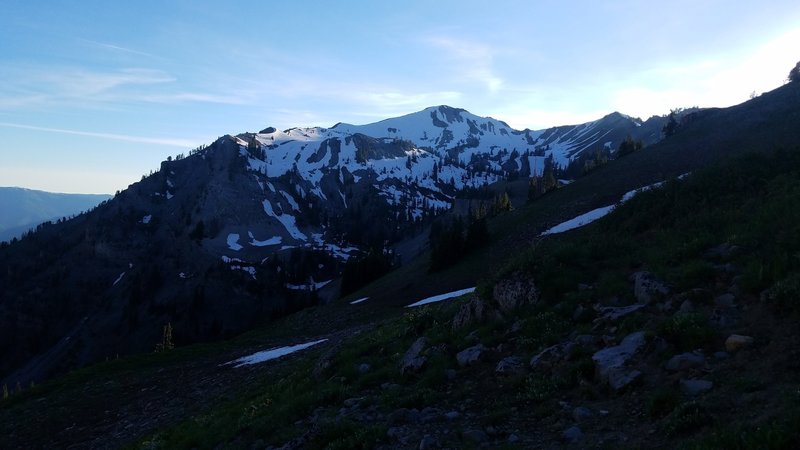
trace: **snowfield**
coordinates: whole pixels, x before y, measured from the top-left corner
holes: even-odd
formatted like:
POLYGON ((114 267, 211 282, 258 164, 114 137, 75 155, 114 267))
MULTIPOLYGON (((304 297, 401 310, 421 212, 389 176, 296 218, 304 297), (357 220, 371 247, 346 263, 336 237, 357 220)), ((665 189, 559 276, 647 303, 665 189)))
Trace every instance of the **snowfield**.
POLYGON ((588 224, 608 214, 614 209, 615 205, 611 205, 599 208, 598 208, 559 224, 541 233, 540 236, 565 232, 588 224))
MULTIPOLYGON (((543 236, 565 232, 577 228, 581 227, 599 219, 610 213, 618 205, 627 202, 638 194, 649 190, 661 187, 667 181, 661 181, 626 192, 617 204, 601 207, 593 210, 561 223, 541 233, 540 236, 543 236)), ((677 177, 677 179, 684 179, 689 173, 677 177)))
POLYGON ((234 251, 238 251, 242 249, 243 247, 238 243, 240 236, 239 234, 235 233, 230 233, 227 237, 227 244, 230 249, 234 251))
POLYGON ((435 296, 429 297, 408 305, 405 307, 415 307, 431 303, 437 302, 454 298, 467 294, 474 292, 476 288, 472 287, 435 296))
POLYGON ((255 353, 223 364, 226 365, 234 364, 234 368, 265 362, 271 360, 300 351, 327 341, 327 339, 321 339, 316 341, 290 346, 279 347, 255 353))

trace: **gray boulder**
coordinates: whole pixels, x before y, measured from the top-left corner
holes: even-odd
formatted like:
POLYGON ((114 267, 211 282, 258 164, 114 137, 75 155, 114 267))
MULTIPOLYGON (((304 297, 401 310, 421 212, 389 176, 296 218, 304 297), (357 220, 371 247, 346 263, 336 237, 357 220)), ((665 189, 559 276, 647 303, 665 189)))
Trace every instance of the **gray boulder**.
POLYGON ((697 379, 689 379, 687 380, 681 380, 680 384, 682 392, 688 396, 697 396, 710 390, 713 388, 713 382, 707 380, 697 379))
POLYGON ((636 370, 631 370, 626 367, 629 361, 645 346, 646 342, 644 333, 640 331, 626 336, 620 344, 615 346, 603 349, 595 353, 592 358, 595 364, 596 372, 601 381, 606 383, 616 391, 624 388, 640 378, 642 374, 636 370))
POLYGON ((490 304, 475 294, 469 301, 463 304, 453 319, 452 326, 454 332, 474 324, 480 324, 497 317, 497 312, 490 304))
POLYGON ((400 363, 400 369, 402 374, 419 371, 423 367, 426 362, 426 358, 420 354, 427 344, 427 341, 425 337, 419 337, 412 345, 404 355, 400 363))
POLYGON ((498 282, 495 286, 493 292, 493 297, 500 309, 504 313, 510 313, 522 306, 536 303, 538 300, 538 292, 532 277, 521 272, 517 272, 508 277, 498 282))
POLYGON ((495 371, 497 375, 504 376, 514 376, 524 374, 526 371, 525 363, 521 358, 512 356, 511 357, 507 357, 498 362, 495 371))
POLYGON ((669 359, 665 366, 668 371, 676 372, 705 367, 706 359, 702 352, 688 352, 686 353, 678 354, 669 359))
POLYGON ((456 357, 459 366, 464 367, 470 366, 475 364, 482 360, 486 352, 486 348, 481 344, 479 344, 468 348, 458 353, 456 357))
POLYGON ((630 278, 634 285, 634 295, 638 302, 642 304, 648 304, 655 300, 665 297, 670 292, 669 288, 664 282, 660 280, 653 274, 647 271, 640 271, 632 274, 630 278))

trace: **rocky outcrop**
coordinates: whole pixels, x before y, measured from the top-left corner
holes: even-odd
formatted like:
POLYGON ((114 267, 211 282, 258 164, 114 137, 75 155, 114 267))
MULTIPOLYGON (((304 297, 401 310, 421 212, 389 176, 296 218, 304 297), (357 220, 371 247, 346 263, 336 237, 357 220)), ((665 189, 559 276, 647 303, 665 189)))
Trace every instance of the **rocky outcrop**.
POLYGON ((476 364, 484 358, 486 352, 486 348, 481 344, 479 344, 468 348, 458 353, 456 356, 457 361, 460 367, 467 367, 476 364))
POLYGON ((458 312, 454 317, 452 323, 452 328, 454 332, 468 327, 475 324, 479 324, 497 318, 497 312, 489 303, 478 296, 479 295, 473 295, 470 300, 462 305, 458 312))
POLYGON ((633 273, 630 278, 634 285, 634 295, 637 301, 642 304, 648 304, 669 294, 670 290, 668 286, 664 282, 660 280, 653 274, 647 271, 641 271, 633 273))
POLYGON ((419 337, 406 352, 400 362, 400 370, 402 374, 419 371, 426 364, 426 358, 420 354, 427 345, 427 339, 424 337, 419 337))
POLYGON ((510 313, 522 306, 526 305, 535 304, 538 300, 538 292, 532 277, 522 272, 516 272, 510 276, 500 281, 495 286, 493 292, 493 297, 499 308, 504 313, 510 313))
POLYGON ((627 366, 629 361, 645 346, 646 342, 644 332, 639 331, 626 336, 620 344, 615 346, 606 348, 595 353, 592 358, 595 364, 596 372, 601 381, 607 383, 613 390, 618 391, 629 385, 635 381, 642 375, 640 371, 629 369, 627 366))
POLYGON ((754 341, 753 337, 734 334, 728 337, 725 342, 725 347, 728 352, 733 353, 740 350, 748 347, 752 345, 754 341))

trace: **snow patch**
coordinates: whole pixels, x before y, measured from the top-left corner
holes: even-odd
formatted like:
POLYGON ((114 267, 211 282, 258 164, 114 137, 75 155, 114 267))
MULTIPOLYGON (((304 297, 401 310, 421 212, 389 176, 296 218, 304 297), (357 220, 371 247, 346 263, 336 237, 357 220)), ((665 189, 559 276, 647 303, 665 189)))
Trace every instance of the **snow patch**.
POLYGON ((474 292, 476 288, 472 287, 435 296, 429 297, 408 305, 405 307, 414 307, 445 300, 458 297, 474 292))
POLYGON ((284 191, 279 191, 291 206, 293 210, 298 211, 300 211, 300 208, 298 204, 292 196, 284 191))
POLYGON ((333 280, 329 280, 325 281, 319 282, 314 282, 307 284, 300 285, 290 284, 286 284, 286 287, 291 290, 318 290, 330 283, 333 280))
POLYGON ((307 241, 308 237, 297 228, 295 216, 285 213, 279 216, 275 213, 269 200, 265 200, 262 202, 266 214, 277 219, 284 227, 293 239, 307 241))
POLYGON ((149 224, 152 218, 152 215, 146 215, 141 219, 141 223, 145 224, 149 224))
POLYGON ((614 209, 615 205, 611 205, 598 208, 569 220, 561 223, 543 232, 540 236, 565 232, 585 225, 601 218, 609 213, 614 209))
POLYGON ((350 302, 351 305, 353 305, 361 303, 369 299, 369 297, 364 297, 350 302))
POLYGON ((282 237, 276 236, 270 238, 266 240, 256 240, 252 232, 248 232, 250 239, 249 245, 259 247, 271 246, 281 244, 282 240, 282 237))
POLYGON ((227 244, 230 249, 234 251, 238 251, 242 249, 243 247, 238 243, 240 236, 239 234, 235 233, 230 233, 227 237, 227 244))
POLYGON ((259 352, 225 363, 224 365, 234 364, 234 368, 255 364, 268 361, 274 359, 300 351, 327 341, 327 339, 321 339, 316 341, 290 346, 279 347, 259 352))

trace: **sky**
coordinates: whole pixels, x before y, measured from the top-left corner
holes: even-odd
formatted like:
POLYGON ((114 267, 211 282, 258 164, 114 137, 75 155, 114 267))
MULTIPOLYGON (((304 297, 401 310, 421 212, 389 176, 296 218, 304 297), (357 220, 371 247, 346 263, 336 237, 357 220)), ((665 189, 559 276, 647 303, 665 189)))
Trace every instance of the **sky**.
POLYGON ((679 107, 722 107, 741 103, 751 96, 779 87, 800 57, 800 2, 787 0, 761 2, 674 0, 668 2, 616 1, 373 1, 140 1, 133 2, 0 0, 0 186, 16 186, 60 192, 114 193, 159 167, 160 161, 226 135, 275 127, 316 126, 329 127, 338 122, 364 124, 445 104, 502 120, 519 129, 539 129, 594 120, 614 111, 645 119, 679 107))

